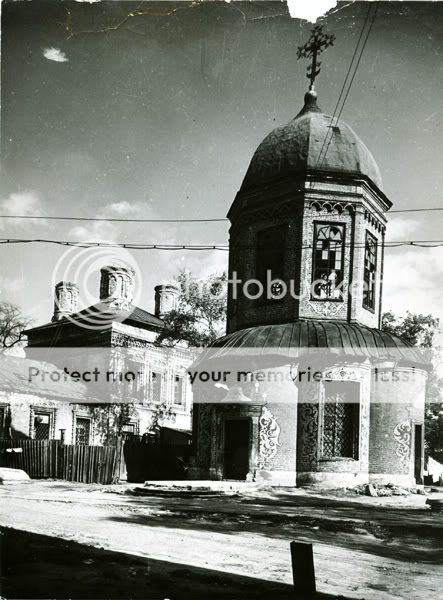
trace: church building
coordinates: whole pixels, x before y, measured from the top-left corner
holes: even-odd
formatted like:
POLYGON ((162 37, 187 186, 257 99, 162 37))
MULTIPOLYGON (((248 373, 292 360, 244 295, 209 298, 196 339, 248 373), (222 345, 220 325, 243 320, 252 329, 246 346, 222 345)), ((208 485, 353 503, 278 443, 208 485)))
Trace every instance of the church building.
POLYGON ((321 112, 313 82, 319 71, 315 58, 326 45, 319 29, 315 28, 305 55, 314 58, 308 75, 312 82, 300 111, 289 123, 273 130, 258 146, 228 215, 230 221, 229 286, 227 334, 203 352, 191 369, 194 394, 193 430, 195 454, 191 472, 195 479, 244 480, 280 485, 353 486, 370 482, 411 486, 422 483, 424 410, 428 366, 418 350, 380 329, 381 325, 386 214, 393 205, 383 191, 383 184, 375 158, 349 125, 321 112))

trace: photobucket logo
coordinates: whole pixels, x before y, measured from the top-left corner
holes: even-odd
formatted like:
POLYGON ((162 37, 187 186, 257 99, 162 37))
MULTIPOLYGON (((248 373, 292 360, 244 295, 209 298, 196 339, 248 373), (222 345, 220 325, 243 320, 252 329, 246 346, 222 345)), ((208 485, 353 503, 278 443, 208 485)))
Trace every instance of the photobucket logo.
POLYGON ((251 300, 281 300, 288 296, 296 300, 306 299, 321 300, 344 300, 347 294, 352 297, 365 292, 368 288, 368 284, 364 281, 355 281, 348 284, 338 278, 334 272, 310 281, 306 281, 306 285, 302 285, 299 279, 291 279, 287 281, 272 275, 272 271, 267 270, 265 281, 255 278, 243 280, 237 276, 237 271, 233 272, 227 283, 230 289, 232 299, 236 300, 241 297, 251 300))
POLYGON ((111 246, 109 242, 101 242, 104 246, 83 248, 71 247, 62 255, 56 264, 52 274, 52 281, 54 292, 54 312, 53 321, 67 320, 85 329, 102 330, 110 327, 112 322, 124 320, 139 300, 141 288, 141 272, 136 261, 127 249, 111 246))
POLYGON ((185 272, 179 279, 179 284, 181 289, 181 293, 184 298, 197 298, 204 303, 205 300, 212 301, 225 302, 227 293, 228 280, 226 273, 215 274, 206 279, 198 279, 192 276, 189 272, 185 272))

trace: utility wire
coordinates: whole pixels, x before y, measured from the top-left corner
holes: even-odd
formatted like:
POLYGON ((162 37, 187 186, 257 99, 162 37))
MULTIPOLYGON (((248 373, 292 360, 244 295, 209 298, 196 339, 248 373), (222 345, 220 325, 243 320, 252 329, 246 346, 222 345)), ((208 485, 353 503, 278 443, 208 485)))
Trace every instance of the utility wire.
POLYGON ((443 211, 443 207, 431 207, 429 208, 417 208, 407 209, 395 210, 389 211, 389 214, 398 213, 420 212, 443 211))
MULTIPOLYGON (((146 244, 102 242, 92 242, 70 241, 43 239, 18 239, 6 238, 0 240, 0 245, 5 244, 28 244, 33 243, 48 244, 52 244, 64 246, 72 246, 84 248, 105 247, 113 248, 118 247, 135 250, 163 250, 178 251, 182 250, 205 251, 212 250, 229 251, 229 245, 225 244, 192 245, 182 244, 146 244)), ((443 240, 404 240, 400 241, 386 241, 384 245, 388 248, 407 246, 430 248, 443 246, 443 240)), ((344 243, 343 246, 348 247, 365 247, 365 243, 359 244, 344 243)), ((301 245, 299 246, 294 246, 293 249, 311 249, 314 245, 301 245)), ((241 248, 251 248, 254 246, 240 245, 241 248)))
MULTIPOLYGON (((76 217, 52 216, 10 215, 0 215, 0 218, 7 219, 52 220, 79 221, 90 221, 113 222, 144 223, 191 223, 214 222, 225 222, 230 221, 226 218, 200 219, 136 219, 114 218, 76 217)), ((443 207, 427 207, 423 208, 417 208, 390 210, 387 214, 418 212, 428 212, 443 211, 443 207)))
POLYGON ((219 222, 226 221, 226 218, 202 219, 135 219, 117 218, 95 217, 75 217, 53 216, 41 216, 19 215, 0 215, 0 218, 11 219, 23 219, 56 220, 79 221, 123 222, 133 222, 156 223, 177 223, 184 222, 182 223, 205 222, 219 222))
POLYGON ((337 119, 336 124, 339 120, 348 97, 354 80, 357 72, 368 40, 377 14, 378 8, 378 1, 375 6, 375 10, 370 24, 367 33, 361 50, 359 56, 355 69, 350 82, 339 113, 337 119))
MULTIPOLYGON (((23 215, 0 215, 0 218, 8 219, 50 220, 116 222, 141 223, 190 223, 213 222, 224 222, 229 220, 225 218, 197 219, 140 219, 88 217, 37 216, 23 215)), ((378 11, 378 1, 368 29, 346 93, 336 121, 336 126, 339 121, 345 104, 348 97, 373 25, 378 11)), ((331 120, 332 124, 342 97, 365 29, 373 6, 369 6, 368 11, 349 65, 331 120)), ((145 246, 126 244, 115 244, 119 247, 147 249, 167 249, 171 250, 182 249, 196 250, 215 249, 225 249, 217 246, 161 245, 152 244, 145 246)), ((0 240, 0 243, 50 243, 66 245, 80 245, 80 242, 63 242, 55 240, 14 240, 0 240)), ((403 209, 389 211, 391 214, 442 211, 443 207, 403 209)), ((332 132, 322 159, 322 154, 329 132, 326 133, 316 164, 322 166, 333 137, 332 132)), ((401 245, 408 244, 412 245, 417 243, 412 242, 400 242, 401 245)), ((90 244, 103 246, 100 242, 90 244)), ((432 239, 423 243, 433 242, 432 239)))
POLYGON ((229 246, 226 244, 192 245, 184 244, 138 244, 134 243, 92 242, 70 241, 47 239, 28 239, 6 238, 0 240, 0 244, 27 244, 31 243, 52 244, 66 246, 75 246, 84 248, 103 247, 107 247, 111 248, 118 247, 137 250, 137 249, 146 250, 154 249, 159 250, 228 250, 229 246))
MULTIPOLYGON (((372 9, 372 5, 369 5, 367 14, 364 22, 349 65, 337 102, 335 106, 333 114, 331 118, 330 125, 331 126, 333 122, 341 100, 351 71, 352 66, 354 62, 361 40, 372 9)), ((316 162, 316 167, 318 166, 322 153, 327 141, 329 134, 333 135, 329 129, 324 138, 322 146, 316 162)))
MULTIPOLYGON (((351 79, 341 107, 338 115, 336 119, 335 126, 337 126, 344 108, 346 102, 350 92, 353 82, 361 61, 362 56, 364 51, 370 34, 377 14, 378 8, 378 2, 375 7, 374 13, 368 29, 363 44, 351 79)), ((326 148, 322 159, 320 163, 320 169, 323 164, 325 160, 329 147, 333 138, 333 134, 332 133, 330 139, 326 148)))

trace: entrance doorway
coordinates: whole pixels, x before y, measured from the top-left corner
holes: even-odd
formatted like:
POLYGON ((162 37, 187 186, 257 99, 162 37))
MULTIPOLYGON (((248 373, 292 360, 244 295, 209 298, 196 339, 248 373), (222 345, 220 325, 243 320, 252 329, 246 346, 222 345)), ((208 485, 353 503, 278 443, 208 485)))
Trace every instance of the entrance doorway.
POLYGON ((414 438, 414 474, 415 480, 417 484, 423 484, 423 470, 422 472, 423 464, 423 425, 415 425, 414 438))
POLYGON ((224 432, 224 479, 245 480, 249 470, 250 437, 251 425, 251 420, 246 418, 244 419, 234 419, 225 421, 224 432))

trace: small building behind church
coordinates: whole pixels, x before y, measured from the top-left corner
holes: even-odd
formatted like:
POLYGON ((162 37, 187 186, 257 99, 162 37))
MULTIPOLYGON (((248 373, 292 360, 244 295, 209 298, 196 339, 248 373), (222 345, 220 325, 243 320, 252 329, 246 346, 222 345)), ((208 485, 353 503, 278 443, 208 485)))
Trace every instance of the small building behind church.
MULTIPOLYGON (((172 284, 155 286, 155 315, 133 304, 134 272, 131 268, 119 266, 102 267, 97 287, 100 291, 96 304, 81 310, 79 305, 80 291, 76 283, 63 281, 55 285, 54 310, 51 322, 27 330, 26 359, 14 359, 22 362, 22 370, 49 361, 56 370, 67 371, 72 374, 74 370, 85 377, 82 381, 82 399, 80 403, 59 402, 57 395, 45 400, 26 402, 26 397, 2 402, 4 413, 9 415, 15 435, 37 439, 62 439, 69 444, 96 445, 112 443, 117 431, 128 436, 149 434, 161 427, 189 437, 191 426, 192 391, 186 372, 193 359, 192 351, 184 346, 169 347, 156 344, 157 335, 164 327, 163 315, 175 306, 178 295, 178 288, 172 284), (101 388, 90 379, 93 368, 100 368, 101 372, 132 375, 122 381, 115 375, 113 384, 101 388)), ((45 382, 38 374, 31 378, 33 390, 45 389, 45 382)))
MULTIPOLYGON (((81 418, 73 416, 87 414, 90 419, 93 415, 87 405, 95 400, 95 407, 99 406, 99 399, 93 397, 85 384, 68 380, 55 381, 49 378, 35 381, 29 376, 30 372, 43 369, 47 372, 56 372, 57 368, 54 364, 30 359, 19 356, 11 356, 3 354, 0 357, 0 440, 45 439, 60 439, 61 431, 63 440, 70 443, 84 444, 84 429, 81 418)), ((95 441, 91 439, 91 445, 95 441)))

